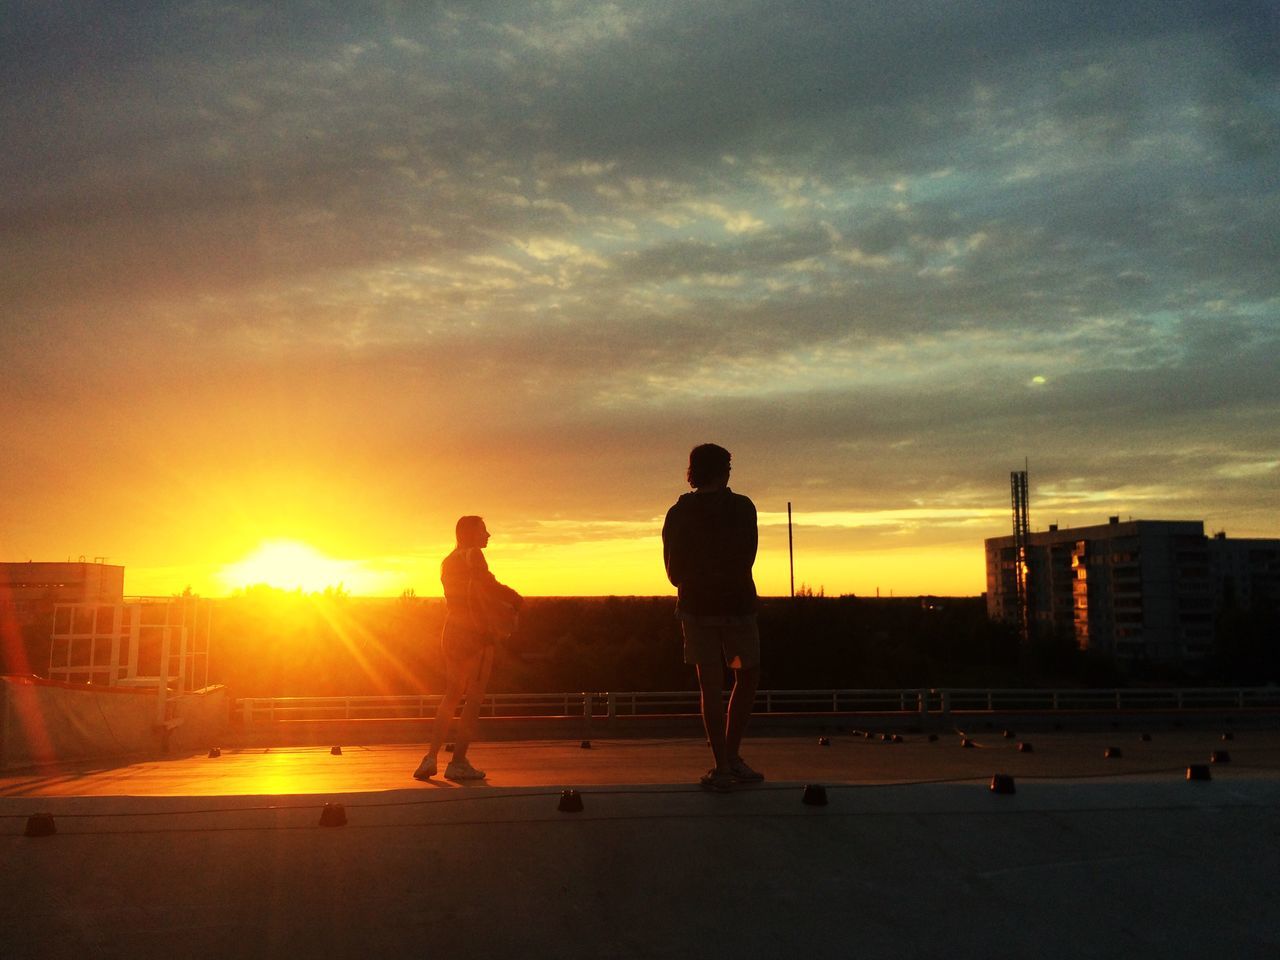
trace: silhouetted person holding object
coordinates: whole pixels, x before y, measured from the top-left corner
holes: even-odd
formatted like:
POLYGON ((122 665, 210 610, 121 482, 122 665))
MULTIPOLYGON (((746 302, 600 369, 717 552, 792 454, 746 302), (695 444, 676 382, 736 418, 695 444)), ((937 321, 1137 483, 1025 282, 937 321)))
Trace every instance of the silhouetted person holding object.
POLYGON ((445 779, 460 781, 484 779, 485 774, 471 765, 466 756, 492 669, 496 643, 513 633, 522 598, 516 591, 498 582, 488 567, 482 551, 491 537, 482 518, 464 515, 456 523, 456 547, 441 563, 441 576, 446 602, 446 615, 441 639, 446 671, 446 688, 434 719, 430 747, 413 776, 426 781, 438 773, 437 756, 459 702, 465 700, 456 735, 452 759, 445 769, 445 779))
POLYGON ((756 616, 757 598, 752 572, 758 544, 756 508, 750 499, 728 489, 732 454, 716 444, 701 444, 690 452, 687 479, 694 492, 683 494, 667 513, 662 533, 667 576, 678 592, 677 612, 684 634, 684 662, 696 666, 701 696, 701 714, 716 764, 699 781, 705 789, 730 791, 735 784, 762 781, 764 776, 747 765, 740 756, 741 741, 752 710, 760 673, 760 642, 756 616), (722 701, 725 665, 735 672, 727 715, 722 701))

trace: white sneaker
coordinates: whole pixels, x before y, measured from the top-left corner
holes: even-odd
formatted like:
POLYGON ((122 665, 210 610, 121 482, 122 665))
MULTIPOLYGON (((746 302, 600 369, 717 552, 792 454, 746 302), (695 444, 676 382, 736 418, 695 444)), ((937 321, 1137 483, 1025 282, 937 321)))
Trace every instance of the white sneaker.
POLYGON ((436 775, 438 771, 436 757, 426 754, 412 776, 416 779, 421 780, 428 780, 436 775))
POLYGON ((486 777, 484 772, 474 767, 464 758, 452 760, 446 767, 445 778, 453 781, 482 780, 486 777))

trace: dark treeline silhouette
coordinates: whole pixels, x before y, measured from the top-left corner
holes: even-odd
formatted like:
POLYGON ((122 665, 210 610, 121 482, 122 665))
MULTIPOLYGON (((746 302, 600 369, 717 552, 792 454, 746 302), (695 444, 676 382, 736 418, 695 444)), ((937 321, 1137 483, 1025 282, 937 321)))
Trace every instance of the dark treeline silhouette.
MULTIPOLYGON (((1140 684, 1260 684, 1280 679, 1280 658, 1265 638, 1274 635, 1275 616, 1239 615, 1225 630, 1221 653, 1194 672, 1151 665, 1119 667, 1103 656, 1080 652, 1069 637, 1045 638, 1028 648, 1020 645, 1013 626, 988 620, 982 598, 830 598, 812 597, 762 599, 760 617, 763 652, 762 689, 838 688, 1113 686, 1140 684)), ((283 603, 243 596, 218 602, 210 679, 227 684, 233 696, 439 693, 444 681, 439 639, 444 603, 437 599, 406 597, 398 600, 296 596, 283 603)), ((672 597, 528 598, 516 634, 499 648, 490 689, 495 692, 625 691, 695 689, 694 677, 681 661, 681 637, 672 597)))
MULTIPOLYGON (((1046 637, 1023 649, 1012 626, 988 620, 982 598, 867 598, 806 596, 763 599, 760 614, 763 660, 761 687, 772 689, 1171 685, 1204 684, 1258 685, 1280 681, 1280 628, 1275 611, 1227 607, 1218 617, 1218 653, 1193 671, 1144 664, 1121 669, 1103 656, 1079 652, 1071 636, 1046 637)), ((258 587, 214 603, 210 681, 226 684, 232 697, 440 693, 445 682, 439 641, 444 601, 433 598, 356 598, 337 590, 315 596, 258 587)), ((495 692, 694 690, 694 675, 681 661, 681 635, 672 597, 528 598, 516 634, 499 648, 490 689, 495 692)), ((43 619, 22 631, 29 673, 47 675, 50 624, 43 619)), ((2 669, 21 673, 22 665, 11 648, 2 669)))

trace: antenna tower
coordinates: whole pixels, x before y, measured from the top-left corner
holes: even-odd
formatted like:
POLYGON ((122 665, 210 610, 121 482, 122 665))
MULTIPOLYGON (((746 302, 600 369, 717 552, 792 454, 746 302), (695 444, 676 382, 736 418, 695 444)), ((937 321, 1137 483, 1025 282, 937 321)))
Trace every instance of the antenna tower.
POLYGON ((1030 583, 1028 575, 1029 548, 1028 489, 1028 470, 1011 472, 1011 495, 1013 514, 1013 533, 1014 541, 1017 618, 1021 636, 1024 642, 1030 639, 1032 623, 1030 596, 1030 583))

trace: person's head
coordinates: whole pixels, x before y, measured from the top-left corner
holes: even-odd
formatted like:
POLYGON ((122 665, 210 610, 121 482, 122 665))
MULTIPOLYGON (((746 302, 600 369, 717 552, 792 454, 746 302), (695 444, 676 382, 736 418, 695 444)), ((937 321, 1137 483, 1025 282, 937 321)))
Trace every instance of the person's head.
POLYGON ((490 535, 482 518, 478 516, 463 516, 457 522, 455 528, 456 545, 460 548, 483 548, 487 545, 490 535))
POLYGON ((694 489, 725 484, 728 480, 731 468, 731 453, 726 449, 710 442, 695 447, 690 451, 687 473, 687 481, 694 489))

